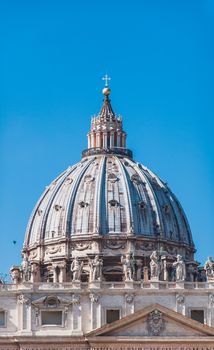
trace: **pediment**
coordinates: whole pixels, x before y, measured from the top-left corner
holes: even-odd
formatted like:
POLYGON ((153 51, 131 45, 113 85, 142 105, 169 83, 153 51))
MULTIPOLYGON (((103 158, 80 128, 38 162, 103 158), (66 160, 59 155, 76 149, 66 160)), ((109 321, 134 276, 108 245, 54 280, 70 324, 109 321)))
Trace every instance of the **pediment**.
POLYGON ((166 337, 201 337, 214 336, 214 328, 200 323, 189 318, 179 313, 158 304, 155 304, 138 311, 110 324, 108 324, 88 334, 87 337, 127 337, 159 337, 157 336, 166 337))

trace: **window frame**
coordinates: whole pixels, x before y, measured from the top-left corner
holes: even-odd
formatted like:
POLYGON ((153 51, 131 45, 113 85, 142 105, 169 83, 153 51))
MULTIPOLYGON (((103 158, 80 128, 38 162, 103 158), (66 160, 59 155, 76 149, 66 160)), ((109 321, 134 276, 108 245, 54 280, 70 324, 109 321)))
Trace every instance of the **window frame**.
POLYGON ((0 312, 3 312, 4 314, 4 325, 0 325, 0 330, 3 328, 7 328, 7 311, 4 309, 0 308, 0 312))
POLYGON ((189 307, 188 310, 188 317, 192 320, 193 320, 202 324, 207 324, 207 309, 204 307, 189 307), (192 318, 191 317, 191 311, 204 311, 204 323, 198 322, 200 321, 195 320, 192 318))
MULTIPOLYGON (((107 323, 107 311, 115 310, 119 311, 119 319, 118 319, 119 321, 122 317, 122 308, 120 307, 106 307, 104 310, 105 324, 110 324, 112 323, 107 323)), ((114 322, 116 322, 115 320, 114 322)))
POLYGON ((51 309, 43 308, 41 309, 40 310, 40 326, 43 327, 57 327, 64 328, 65 326, 65 314, 64 309, 60 308, 60 309, 53 308, 51 309), (61 312, 62 314, 62 323, 60 324, 42 324, 42 312, 61 312))

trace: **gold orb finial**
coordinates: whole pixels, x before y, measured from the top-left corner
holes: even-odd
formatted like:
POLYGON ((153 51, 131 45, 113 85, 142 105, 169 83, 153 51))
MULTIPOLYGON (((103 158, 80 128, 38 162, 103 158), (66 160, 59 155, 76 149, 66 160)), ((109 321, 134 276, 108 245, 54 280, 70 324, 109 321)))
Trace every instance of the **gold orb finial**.
POLYGON ((109 87, 107 86, 105 87, 104 87, 102 91, 103 95, 108 96, 109 96, 111 91, 109 87))

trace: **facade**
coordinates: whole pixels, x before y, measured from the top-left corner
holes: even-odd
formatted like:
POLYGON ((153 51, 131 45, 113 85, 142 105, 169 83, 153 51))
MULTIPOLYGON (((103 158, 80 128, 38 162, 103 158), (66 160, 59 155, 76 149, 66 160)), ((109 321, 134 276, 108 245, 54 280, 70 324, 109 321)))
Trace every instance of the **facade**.
POLYGON ((158 349, 214 349, 214 264, 210 256, 204 267, 200 267, 194 258, 195 248, 189 224, 180 203, 168 186, 160 178, 147 168, 133 160, 132 152, 126 148, 126 133, 123 129, 122 118, 114 113, 109 98, 110 90, 107 85, 103 90, 104 100, 99 114, 92 118, 90 130, 88 134, 88 149, 82 152, 82 160, 59 175, 46 189, 37 203, 29 220, 22 252, 23 259, 21 265, 11 267, 12 284, 0 283, 0 350, 36 350, 123 349, 153 350, 158 349))

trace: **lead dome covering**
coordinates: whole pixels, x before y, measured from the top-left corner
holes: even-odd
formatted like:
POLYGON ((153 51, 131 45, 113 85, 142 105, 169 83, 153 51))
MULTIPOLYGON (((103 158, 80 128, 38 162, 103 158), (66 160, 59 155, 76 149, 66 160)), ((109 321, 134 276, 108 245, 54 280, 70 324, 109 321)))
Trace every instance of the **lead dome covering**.
POLYGON ((30 218, 24 243, 23 254, 30 261, 36 261, 45 266, 54 261, 66 261, 66 265, 75 256, 82 258, 98 254, 105 258, 113 259, 129 251, 136 256, 149 256, 153 250, 163 251, 174 256, 181 253, 187 261, 193 259, 194 245, 189 225, 184 212, 177 198, 163 181, 146 167, 132 160, 132 152, 126 148, 126 134, 123 129, 122 119, 113 112, 108 94, 106 95, 100 113, 92 118, 91 129, 88 135, 88 149, 83 152, 82 160, 75 165, 71 166, 55 179, 46 189, 37 203, 30 218))

